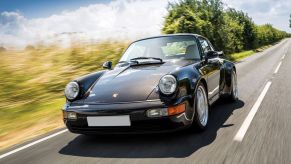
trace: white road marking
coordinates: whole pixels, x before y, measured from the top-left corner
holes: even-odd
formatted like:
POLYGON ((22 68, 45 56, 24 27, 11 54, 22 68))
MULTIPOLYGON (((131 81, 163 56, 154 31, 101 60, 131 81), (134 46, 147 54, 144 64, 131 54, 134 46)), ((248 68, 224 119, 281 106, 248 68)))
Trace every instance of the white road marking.
POLYGON ((234 140, 237 141, 241 142, 249 127, 251 123, 251 122, 259 108, 268 90, 272 83, 271 81, 268 81, 260 95, 250 111, 236 135, 235 134, 234 140))
POLYGON ((281 59, 282 60, 285 58, 286 54, 284 54, 281 59))
POLYGON ((278 71, 282 63, 282 61, 280 61, 280 62, 276 68, 274 72, 275 75, 278 71))
POLYGON ((215 89, 208 93, 210 95, 214 93, 215 91, 219 89, 219 84, 215 89))
POLYGON ((25 149, 37 144, 47 140, 63 133, 67 132, 68 130, 66 129, 55 133, 43 138, 28 144, 13 150, 1 155, 0 154, 0 159, 1 159, 13 154, 25 149))

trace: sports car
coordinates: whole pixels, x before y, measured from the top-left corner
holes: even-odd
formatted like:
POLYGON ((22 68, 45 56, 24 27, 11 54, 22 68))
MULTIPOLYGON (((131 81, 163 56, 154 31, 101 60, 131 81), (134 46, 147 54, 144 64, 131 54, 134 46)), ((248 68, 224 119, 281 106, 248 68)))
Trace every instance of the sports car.
POLYGON ((73 80, 67 84, 65 89, 66 103, 63 109, 63 118, 66 126, 72 133, 87 134, 151 133, 170 132, 193 127, 200 130, 206 130, 208 123, 210 106, 221 97, 223 97, 230 101, 236 101, 238 98, 238 93, 236 67, 233 63, 225 59, 222 51, 215 51, 212 45, 207 38, 196 34, 170 34, 142 39, 131 43, 115 66, 110 61, 106 61, 103 65, 104 70, 92 73, 73 80))

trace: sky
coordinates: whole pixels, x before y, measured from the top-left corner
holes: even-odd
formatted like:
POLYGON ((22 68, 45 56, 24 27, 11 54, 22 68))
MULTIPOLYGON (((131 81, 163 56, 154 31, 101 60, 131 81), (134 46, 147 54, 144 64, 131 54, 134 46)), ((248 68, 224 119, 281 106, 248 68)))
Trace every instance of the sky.
POLYGON ((0 0, 0 13, 4 12, 5 11, 18 11, 27 18, 35 18, 46 17, 50 16, 54 14, 59 14, 63 11, 75 10, 81 7, 82 6, 87 6, 91 4, 101 3, 102 4, 106 4, 110 2, 110 0, 0 0))
MULTIPOLYGON (((164 18, 167 14, 167 10, 168 0, 46 0, 42 1, 38 0, 0 0, 0 46, 18 46, 23 47, 29 44, 42 43, 48 43, 61 40, 62 43, 67 44, 72 38, 67 35, 73 33, 76 38, 83 38, 88 40, 117 39, 135 39, 147 36, 159 35, 162 27, 164 18)), ((253 19, 256 24, 261 24, 270 23, 277 28, 291 33, 291 28, 288 27, 288 22, 291 11, 291 0, 254 0, 250 1, 240 0, 222 0, 227 6, 247 12, 253 19)))
POLYGON ((247 12, 249 16, 253 18, 254 22, 259 25, 268 23, 272 24, 275 28, 291 33, 291 28, 289 28, 289 22, 291 11, 291 0, 239 0, 223 0, 225 4, 229 7, 230 7, 247 12))

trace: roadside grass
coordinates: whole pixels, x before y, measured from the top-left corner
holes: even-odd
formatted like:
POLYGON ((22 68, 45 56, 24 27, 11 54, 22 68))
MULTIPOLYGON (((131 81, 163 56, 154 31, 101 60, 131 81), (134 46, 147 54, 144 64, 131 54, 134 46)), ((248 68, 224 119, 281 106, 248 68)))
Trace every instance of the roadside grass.
POLYGON ((21 143, 29 139, 57 128, 63 127, 62 114, 61 109, 65 102, 63 91, 66 84, 71 80, 82 75, 92 72, 100 70, 103 62, 109 60, 116 63, 123 51, 128 46, 128 42, 123 42, 108 41, 89 45, 85 43, 76 43, 69 48, 62 48, 55 45, 47 46, 40 46, 30 47, 24 50, 8 50, 0 52, 0 112, 0 151, 17 143, 21 143))
POLYGON ((64 103, 64 98, 59 98, 61 99, 52 100, 52 102, 36 103, 27 104, 7 109, 0 109, 1 118, 0 123, 1 127, 0 136, 0 149, 3 149, 17 143, 30 139, 34 137, 48 132, 54 129, 63 127, 62 118, 61 107, 64 103))
POLYGON ((255 53, 257 53, 253 50, 247 50, 249 51, 245 51, 241 52, 228 55, 227 58, 228 59, 231 61, 236 62, 241 60, 245 58, 254 54, 255 53))
POLYGON ((225 57, 229 60, 235 62, 239 61, 256 53, 261 52, 268 48, 272 46, 273 45, 265 45, 267 46, 263 46, 254 50, 249 50, 236 53, 228 55, 225 57))

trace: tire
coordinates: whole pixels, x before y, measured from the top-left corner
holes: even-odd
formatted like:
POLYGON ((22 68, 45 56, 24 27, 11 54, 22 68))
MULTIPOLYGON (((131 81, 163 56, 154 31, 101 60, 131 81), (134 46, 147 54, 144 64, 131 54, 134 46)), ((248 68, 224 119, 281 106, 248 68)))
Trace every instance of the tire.
POLYGON ((201 83, 200 83, 197 88, 195 93, 194 100, 195 103, 194 104, 195 113, 192 125, 193 127, 194 128, 200 130, 198 131, 203 131, 207 128, 209 115, 209 109, 208 98, 206 94, 207 93, 205 88, 203 84, 201 83))
POLYGON ((229 101, 234 102, 238 100, 238 91, 237 80, 237 76, 235 71, 233 70, 232 69, 231 80, 231 92, 229 96, 229 101))

